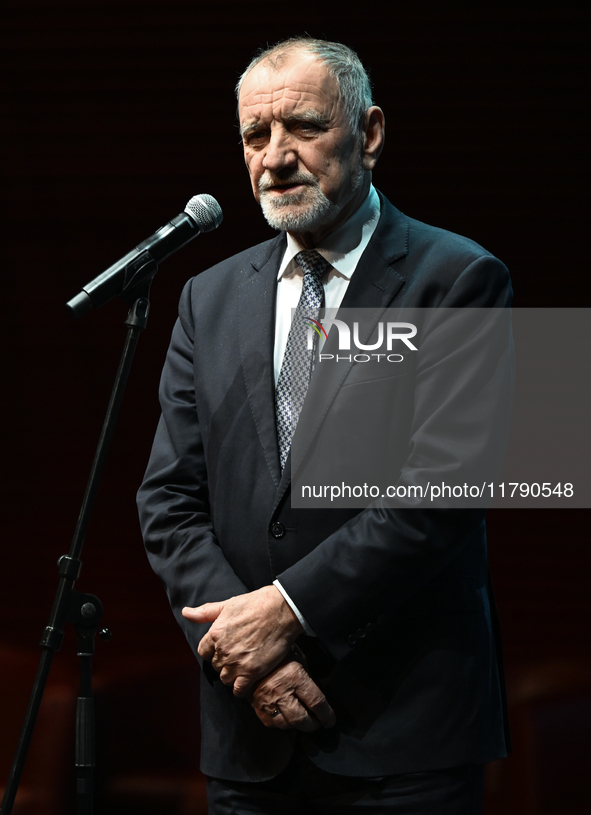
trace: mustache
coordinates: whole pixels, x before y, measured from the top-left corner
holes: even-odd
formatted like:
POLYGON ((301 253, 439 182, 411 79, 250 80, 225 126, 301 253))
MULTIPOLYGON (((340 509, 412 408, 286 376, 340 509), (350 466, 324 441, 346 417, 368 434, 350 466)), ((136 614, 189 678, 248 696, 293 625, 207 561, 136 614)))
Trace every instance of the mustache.
POLYGON ((267 171, 263 174, 259 180, 258 185, 259 192, 265 192, 274 187, 289 184, 301 184, 313 186, 317 186, 318 180, 314 175, 296 171, 291 172, 276 176, 267 171))

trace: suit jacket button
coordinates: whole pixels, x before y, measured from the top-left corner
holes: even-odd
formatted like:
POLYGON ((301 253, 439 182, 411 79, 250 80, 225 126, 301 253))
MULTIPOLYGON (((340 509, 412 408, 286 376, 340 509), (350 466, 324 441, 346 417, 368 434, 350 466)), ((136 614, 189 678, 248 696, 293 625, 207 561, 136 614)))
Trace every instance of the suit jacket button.
POLYGON ((271 535, 276 539, 282 539, 285 535, 285 527, 279 522, 275 522, 271 524, 270 529, 271 535))
POLYGON ((347 642, 350 647, 354 647, 357 643, 357 637, 355 634, 351 634, 347 639, 347 642))

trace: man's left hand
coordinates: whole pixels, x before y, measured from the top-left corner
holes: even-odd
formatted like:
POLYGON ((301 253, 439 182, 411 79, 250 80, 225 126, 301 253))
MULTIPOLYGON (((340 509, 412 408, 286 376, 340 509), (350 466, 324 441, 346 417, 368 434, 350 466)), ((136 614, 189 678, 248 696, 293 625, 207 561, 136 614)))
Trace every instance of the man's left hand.
POLYGON ((267 586, 250 593, 233 597, 225 601, 205 604, 195 608, 184 608, 182 614, 188 620, 199 623, 212 622, 211 628, 201 641, 198 650, 200 657, 210 660, 224 684, 234 686, 233 691, 236 696, 246 697, 255 683, 273 670, 289 652, 291 645, 303 630, 295 615, 281 594, 275 586, 267 586))
POLYGON ((290 655, 273 671, 256 685, 250 700, 252 706, 261 722, 268 728, 297 729, 306 732, 312 732, 322 727, 328 728, 334 726, 336 720, 334 712, 323 693, 309 675, 300 660, 290 655))

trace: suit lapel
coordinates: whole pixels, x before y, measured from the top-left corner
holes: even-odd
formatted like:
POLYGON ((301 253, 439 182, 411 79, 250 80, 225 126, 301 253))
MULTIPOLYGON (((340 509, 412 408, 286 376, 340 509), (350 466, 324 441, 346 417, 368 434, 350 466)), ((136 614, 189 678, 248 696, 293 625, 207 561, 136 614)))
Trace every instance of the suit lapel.
POLYGON ((245 279, 237 290, 237 309, 241 360, 249 403, 266 462, 275 485, 279 484, 281 474, 280 470, 275 417, 273 361, 273 352, 275 328, 276 282, 278 269, 285 250, 285 237, 282 233, 278 238, 263 246, 260 253, 251 259, 251 266, 245 270, 245 279))
MULTIPOLYGON (((389 307, 406 280, 393 266, 408 253, 409 225, 407 219, 381 195, 381 214, 377 228, 354 273, 340 308, 362 308, 372 310, 362 322, 360 340, 367 343, 384 310, 389 307)), ((320 428, 331 405, 343 384, 354 362, 341 361, 337 364, 316 367, 309 389, 296 430, 295 455, 291 456, 280 484, 280 492, 284 490, 301 463, 310 445, 320 428)), ((325 349, 326 353, 338 353, 337 334, 334 329, 330 334, 325 349)))

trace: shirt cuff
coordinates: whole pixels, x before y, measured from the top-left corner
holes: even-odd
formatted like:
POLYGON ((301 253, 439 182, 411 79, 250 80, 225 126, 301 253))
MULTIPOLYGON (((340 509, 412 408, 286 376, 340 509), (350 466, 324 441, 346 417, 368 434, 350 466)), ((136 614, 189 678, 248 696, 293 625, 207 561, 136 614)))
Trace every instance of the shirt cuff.
POLYGON ((303 628, 305 633, 309 636, 315 637, 316 635, 304 618, 297 607, 287 593, 278 580, 274 580, 273 584, 280 592, 296 616, 303 628))

